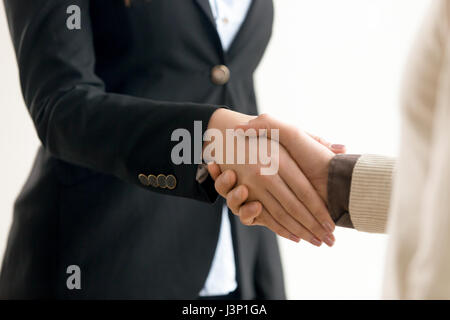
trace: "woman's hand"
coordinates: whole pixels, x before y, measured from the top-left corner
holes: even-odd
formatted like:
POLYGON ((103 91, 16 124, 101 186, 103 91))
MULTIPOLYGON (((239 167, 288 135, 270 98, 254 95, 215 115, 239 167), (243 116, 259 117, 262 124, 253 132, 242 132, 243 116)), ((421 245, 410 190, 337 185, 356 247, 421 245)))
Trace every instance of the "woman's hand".
MULTIPOLYGON (((253 129, 269 129, 278 128, 281 130, 279 139, 281 143, 285 143, 292 148, 298 146, 298 150, 293 150, 293 154, 298 155, 299 161, 303 162, 303 166, 308 172, 307 176, 312 180, 315 188, 321 191, 322 198, 326 200, 326 189, 328 170, 328 163, 335 154, 346 153, 345 146, 341 145, 332 144, 319 137, 307 134, 309 137, 297 129, 283 124, 265 115, 253 119, 247 124, 238 126, 243 129, 255 128, 253 129), (302 153, 299 155, 299 149, 302 153)), ((241 185, 235 186, 238 182, 236 175, 232 170, 227 170, 222 173, 220 168, 217 164, 211 163, 208 167, 209 172, 214 180, 217 192, 222 196, 227 199, 227 204, 234 214, 239 216, 242 222, 245 224, 257 218, 263 211, 263 207, 261 203, 257 201, 249 201, 248 195, 248 191, 245 185, 241 185)))
MULTIPOLYGON (((242 211, 253 208, 253 211, 257 211, 258 215, 251 215, 244 212, 239 213, 241 221, 246 225, 261 225, 267 227, 281 236, 297 242, 303 239, 317 246, 321 245, 322 241, 331 247, 334 243, 334 238, 332 234, 335 226, 322 199, 284 147, 279 145, 279 171, 272 175, 261 175, 261 170, 264 166, 259 162, 255 164, 219 164, 219 171, 225 171, 231 169, 224 177, 230 174, 229 180, 235 179, 240 186, 229 197, 244 198, 251 202, 242 211)), ((255 118, 222 109, 215 112, 212 117, 208 129, 213 128, 224 132, 229 128, 233 128, 240 123, 247 122, 255 118)), ((227 199, 228 205, 233 206, 232 199, 227 199)), ((224 148, 225 154, 231 151, 224 148)), ((266 139, 266 137, 258 137, 258 139, 266 139)), ((246 160, 251 155, 246 154, 246 160)), ((248 154, 248 145, 245 150, 248 154)))

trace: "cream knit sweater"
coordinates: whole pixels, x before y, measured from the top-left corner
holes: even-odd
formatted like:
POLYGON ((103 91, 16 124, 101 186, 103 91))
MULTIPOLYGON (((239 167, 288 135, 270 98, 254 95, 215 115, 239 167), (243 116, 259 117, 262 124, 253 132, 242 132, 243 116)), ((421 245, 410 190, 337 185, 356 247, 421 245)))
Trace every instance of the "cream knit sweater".
POLYGON ((405 77, 402 107, 402 137, 400 156, 396 165, 394 159, 371 155, 363 155, 358 161, 354 169, 351 190, 349 208, 351 219, 356 229, 369 232, 387 232, 390 236, 388 249, 384 288, 384 297, 390 299, 450 299, 450 55, 449 51, 450 35, 449 19, 450 15, 450 0, 433 0, 433 7, 425 22, 411 55, 410 64, 405 77))

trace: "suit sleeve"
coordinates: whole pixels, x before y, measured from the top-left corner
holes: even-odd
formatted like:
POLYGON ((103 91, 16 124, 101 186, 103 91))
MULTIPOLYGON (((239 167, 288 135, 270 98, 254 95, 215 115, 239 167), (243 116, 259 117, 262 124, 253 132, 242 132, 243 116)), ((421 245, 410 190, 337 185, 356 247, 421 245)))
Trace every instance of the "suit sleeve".
POLYGON ((4 0, 10 30, 18 63, 23 96, 42 144, 56 158, 103 173, 113 175, 127 182, 141 186, 139 174, 172 174, 178 181, 174 190, 147 187, 157 192, 206 201, 214 201, 215 193, 210 190, 205 190, 196 180, 197 164, 174 165, 171 159, 171 151, 176 142, 171 142, 171 135, 174 130, 179 128, 188 130, 191 134, 194 130, 194 121, 202 121, 202 134, 207 127, 209 119, 218 106, 189 103, 177 103, 152 100, 105 92, 104 82, 95 74, 95 56, 89 11, 89 0, 4 0), (70 5, 78 5, 81 10, 81 30, 69 30, 66 25, 67 9, 70 5))

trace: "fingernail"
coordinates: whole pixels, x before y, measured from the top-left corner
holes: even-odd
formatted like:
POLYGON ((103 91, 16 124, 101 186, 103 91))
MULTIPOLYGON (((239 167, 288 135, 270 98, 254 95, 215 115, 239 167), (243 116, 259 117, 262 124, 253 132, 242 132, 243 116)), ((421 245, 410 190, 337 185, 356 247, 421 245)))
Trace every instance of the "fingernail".
POLYGON ((345 148, 345 145, 339 144, 332 144, 331 147, 332 149, 336 149, 340 150, 345 148))
POLYGON ((300 238, 299 238, 294 235, 290 235, 289 239, 297 243, 301 242, 300 241, 300 238))
POLYGON ((323 244, 322 243, 319 239, 315 238, 314 237, 311 241, 312 244, 318 247, 319 247, 323 244))
POLYGON ((330 234, 330 235, 325 236, 324 241, 329 247, 332 247, 333 246, 335 241, 334 236, 330 234))
POLYGON ((333 227, 332 226, 329 222, 325 222, 321 225, 323 225, 324 229, 330 233, 333 233, 334 231, 333 227))

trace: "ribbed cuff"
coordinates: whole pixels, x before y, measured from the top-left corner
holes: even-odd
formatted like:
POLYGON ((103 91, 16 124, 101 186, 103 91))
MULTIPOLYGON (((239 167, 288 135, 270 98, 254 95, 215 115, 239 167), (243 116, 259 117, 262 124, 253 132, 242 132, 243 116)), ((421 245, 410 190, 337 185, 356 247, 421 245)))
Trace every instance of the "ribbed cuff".
POLYGON ((353 171, 350 196, 349 207, 350 216, 354 226, 357 230, 375 233, 384 233, 389 210, 393 175, 396 161, 392 158, 383 156, 373 155, 363 155, 357 162, 353 171))

